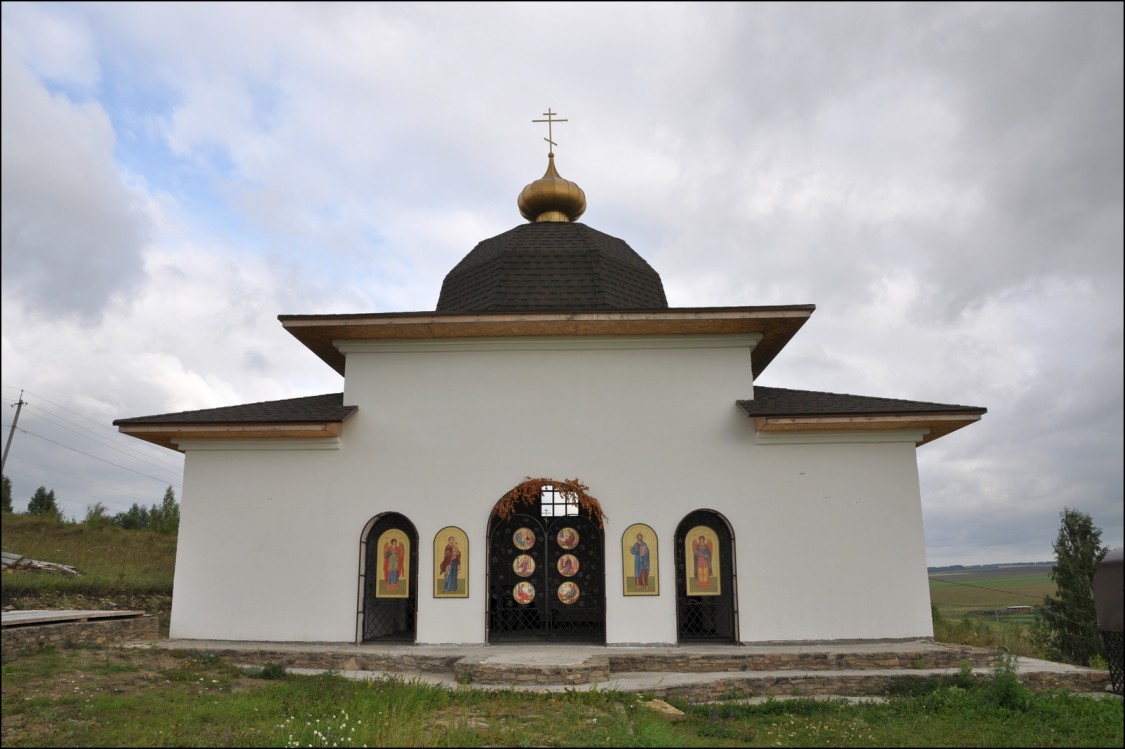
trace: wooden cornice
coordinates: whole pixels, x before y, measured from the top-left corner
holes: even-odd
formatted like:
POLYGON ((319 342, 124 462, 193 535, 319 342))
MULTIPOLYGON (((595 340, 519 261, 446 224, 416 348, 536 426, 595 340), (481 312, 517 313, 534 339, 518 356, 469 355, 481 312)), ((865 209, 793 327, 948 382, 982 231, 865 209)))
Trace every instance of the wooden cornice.
POLYGON ((178 443, 187 440, 251 440, 274 439, 321 439, 339 437, 342 432, 342 422, 326 422, 322 423, 260 423, 238 424, 164 424, 120 425, 118 431, 163 447, 183 452, 178 443))
POLYGON ((279 315, 284 328, 340 374, 344 374, 345 356, 336 346, 337 341, 550 336, 575 336, 712 335, 758 333, 762 336, 752 355, 752 370, 756 378, 788 342, 815 310, 815 305, 763 307, 679 308, 637 312, 607 311, 580 312, 492 313, 459 314, 426 312, 340 315, 279 315))
POLYGON ((875 430, 905 430, 914 429, 925 430, 925 434, 918 444, 922 445, 980 420, 981 413, 942 413, 938 414, 805 416, 776 417, 766 416, 753 417, 756 429, 761 432, 836 430, 870 431, 875 430))

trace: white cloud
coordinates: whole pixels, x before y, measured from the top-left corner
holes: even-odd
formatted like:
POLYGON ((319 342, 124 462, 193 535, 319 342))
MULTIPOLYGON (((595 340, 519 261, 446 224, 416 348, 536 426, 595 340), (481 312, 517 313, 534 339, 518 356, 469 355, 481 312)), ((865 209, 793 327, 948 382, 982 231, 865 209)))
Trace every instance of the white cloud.
POLYGON ((26 386, 102 420, 340 390, 340 378, 281 329, 276 314, 433 309, 445 273, 481 240, 520 224, 515 195, 546 168, 544 129, 529 122, 550 106, 570 121, 555 126, 559 171, 587 191, 586 224, 626 240, 660 272, 673 306, 815 303, 819 310, 766 372, 762 384, 987 406, 983 421, 919 450, 930 563, 1045 558, 1064 504, 1090 510, 1112 545, 1122 538, 1122 9, 1114 5, 902 5, 654 4, 641 22, 627 4, 178 4, 38 5, 4 4, 4 211, 3 380, 6 400, 26 386))
POLYGON ((112 296, 130 291, 139 281, 141 246, 148 228, 119 174, 113 158, 114 132, 104 110, 97 102, 75 103, 63 94, 52 95, 21 65, 4 52, 2 93, 2 231, 3 285, 5 293, 19 296, 27 305, 45 316, 74 315, 94 321, 112 296))
POLYGON ((69 14, 64 10, 47 5, 31 3, 5 3, 0 10, 3 18, 2 38, 4 50, 11 56, 4 59, 4 66, 19 63, 30 67, 38 77, 53 84, 70 87, 86 92, 95 89, 100 79, 100 70, 92 32, 82 19, 69 14))

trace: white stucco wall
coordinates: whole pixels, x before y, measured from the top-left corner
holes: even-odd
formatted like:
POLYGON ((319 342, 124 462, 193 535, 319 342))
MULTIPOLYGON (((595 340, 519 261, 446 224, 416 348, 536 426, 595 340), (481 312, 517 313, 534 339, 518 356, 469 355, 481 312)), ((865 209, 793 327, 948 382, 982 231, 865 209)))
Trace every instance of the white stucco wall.
POLYGON ((349 344, 344 403, 359 406, 334 449, 277 449, 264 444, 188 444, 171 630, 172 637, 312 641, 355 641, 360 534, 372 516, 393 511, 407 516, 419 530, 418 642, 427 643, 480 643, 485 641, 486 526, 496 500, 527 476, 582 479, 605 509, 607 643, 674 643, 676 636, 672 534, 689 511, 706 508, 723 514, 734 531, 740 637, 744 641, 904 638, 932 635, 913 435, 793 435, 766 445, 734 400, 751 396, 751 336, 704 338, 464 340, 349 344), (621 590, 620 533, 640 521, 659 533, 660 597, 625 597, 621 590), (433 537, 446 525, 460 526, 469 536, 469 599, 433 599, 431 589, 433 537))

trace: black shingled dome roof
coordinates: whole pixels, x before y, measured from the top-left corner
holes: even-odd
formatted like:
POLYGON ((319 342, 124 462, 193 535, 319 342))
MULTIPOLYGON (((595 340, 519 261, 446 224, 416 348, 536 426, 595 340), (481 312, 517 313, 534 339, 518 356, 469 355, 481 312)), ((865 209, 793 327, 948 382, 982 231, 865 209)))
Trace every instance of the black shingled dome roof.
POLYGON ((538 222, 518 226, 506 232, 481 242, 448 273, 443 283, 437 306, 437 312, 639 310, 667 309, 668 305, 659 274, 624 241, 575 222, 538 222))

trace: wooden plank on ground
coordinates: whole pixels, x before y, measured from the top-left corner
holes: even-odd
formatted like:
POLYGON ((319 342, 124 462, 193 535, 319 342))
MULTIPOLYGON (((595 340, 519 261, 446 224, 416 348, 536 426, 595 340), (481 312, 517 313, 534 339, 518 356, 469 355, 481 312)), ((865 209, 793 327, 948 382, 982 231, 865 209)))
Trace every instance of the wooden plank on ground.
POLYGON ((115 619, 138 618, 146 615, 145 611, 128 610, 17 610, 15 611, 3 611, 0 615, 3 627, 21 626, 76 621, 82 622, 97 619, 115 619))

